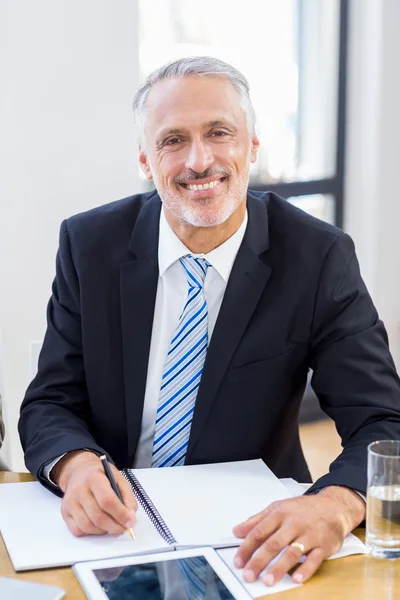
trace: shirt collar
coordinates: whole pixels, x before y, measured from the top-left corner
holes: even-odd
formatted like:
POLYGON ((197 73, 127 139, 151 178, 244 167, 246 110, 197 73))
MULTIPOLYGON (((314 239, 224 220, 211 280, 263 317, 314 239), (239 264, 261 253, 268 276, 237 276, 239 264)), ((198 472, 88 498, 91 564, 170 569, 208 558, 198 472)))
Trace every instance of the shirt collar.
MULTIPOLYGON (((237 231, 227 240, 209 253, 195 256, 204 257, 223 279, 227 283, 238 251, 244 236, 248 220, 247 209, 242 223, 237 231)), ((159 274, 161 278, 171 265, 187 254, 192 254, 175 233, 170 226, 166 218, 162 207, 160 215, 158 254, 159 274)))

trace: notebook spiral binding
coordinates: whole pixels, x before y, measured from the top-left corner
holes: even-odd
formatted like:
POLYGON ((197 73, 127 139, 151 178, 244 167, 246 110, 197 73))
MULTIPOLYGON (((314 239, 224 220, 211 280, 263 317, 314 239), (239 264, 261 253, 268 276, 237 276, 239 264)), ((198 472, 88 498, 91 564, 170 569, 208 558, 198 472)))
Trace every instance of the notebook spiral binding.
POLYGON ((139 503, 162 538, 168 543, 172 545, 177 543, 177 541, 163 519, 150 498, 134 474, 133 474, 127 469, 122 470, 122 475, 126 478, 132 489, 139 503))

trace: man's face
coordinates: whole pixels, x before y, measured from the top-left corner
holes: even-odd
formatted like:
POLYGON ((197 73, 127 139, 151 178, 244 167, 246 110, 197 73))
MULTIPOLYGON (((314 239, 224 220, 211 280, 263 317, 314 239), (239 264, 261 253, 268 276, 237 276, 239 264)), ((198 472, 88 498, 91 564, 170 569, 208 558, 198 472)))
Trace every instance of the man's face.
POLYGON ((240 103, 239 95, 229 80, 224 78, 192 76, 161 81, 152 88, 147 98, 144 133, 144 143, 139 155, 141 167, 149 179, 153 178, 157 189, 166 209, 179 219, 193 226, 208 227, 222 224, 235 212, 245 199, 248 183, 250 162, 255 162, 259 141, 249 134, 245 112, 240 103))

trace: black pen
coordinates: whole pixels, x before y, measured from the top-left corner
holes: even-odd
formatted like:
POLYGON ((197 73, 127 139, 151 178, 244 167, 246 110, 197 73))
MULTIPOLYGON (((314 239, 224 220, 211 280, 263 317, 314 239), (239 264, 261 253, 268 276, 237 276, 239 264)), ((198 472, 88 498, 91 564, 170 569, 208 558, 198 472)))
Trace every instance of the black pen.
MULTIPOLYGON (((106 477, 107 477, 112 488, 123 505, 124 503, 121 494, 116 482, 108 461, 106 455, 100 456, 105 473, 106 477)), ((132 539, 136 539, 134 534, 132 528, 128 528, 128 532, 132 539)))

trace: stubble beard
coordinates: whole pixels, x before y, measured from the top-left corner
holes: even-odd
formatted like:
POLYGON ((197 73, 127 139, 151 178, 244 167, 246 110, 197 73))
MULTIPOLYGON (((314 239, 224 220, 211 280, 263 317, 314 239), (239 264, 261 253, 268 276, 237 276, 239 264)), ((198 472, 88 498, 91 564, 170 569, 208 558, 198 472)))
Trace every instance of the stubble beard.
POLYGON ((249 179, 249 165, 238 178, 237 176, 233 182, 230 177, 220 185, 228 185, 228 189, 224 194, 225 197, 223 202, 217 198, 210 198, 204 197, 189 203, 185 202, 180 194, 169 188, 160 189, 155 178, 153 179, 161 199, 164 205, 175 217, 188 224, 195 227, 211 227, 219 225, 227 221, 240 205, 246 196, 249 179))

